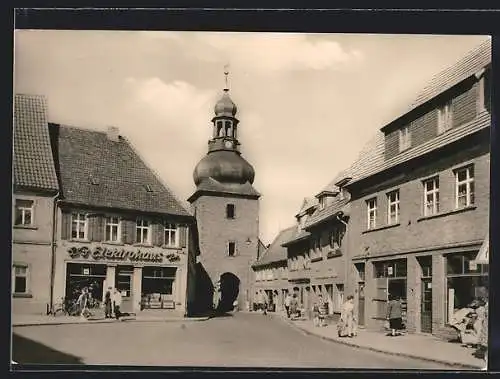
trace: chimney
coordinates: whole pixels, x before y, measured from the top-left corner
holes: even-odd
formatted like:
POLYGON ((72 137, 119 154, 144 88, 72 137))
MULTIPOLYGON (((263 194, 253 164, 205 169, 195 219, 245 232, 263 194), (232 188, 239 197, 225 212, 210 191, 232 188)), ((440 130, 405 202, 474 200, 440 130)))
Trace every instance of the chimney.
POLYGON ((117 142, 119 141, 119 128, 114 126, 108 126, 107 131, 107 135, 108 139, 112 141, 117 142))

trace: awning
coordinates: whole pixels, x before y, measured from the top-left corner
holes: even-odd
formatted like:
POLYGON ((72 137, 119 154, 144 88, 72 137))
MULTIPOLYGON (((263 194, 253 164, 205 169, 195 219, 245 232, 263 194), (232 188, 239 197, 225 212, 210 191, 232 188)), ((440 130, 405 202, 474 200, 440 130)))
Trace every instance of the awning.
POLYGON ((487 234, 479 250, 475 260, 470 261, 471 269, 473 269, 475 265, 480 264, 489 264, 489 234, 487 234))

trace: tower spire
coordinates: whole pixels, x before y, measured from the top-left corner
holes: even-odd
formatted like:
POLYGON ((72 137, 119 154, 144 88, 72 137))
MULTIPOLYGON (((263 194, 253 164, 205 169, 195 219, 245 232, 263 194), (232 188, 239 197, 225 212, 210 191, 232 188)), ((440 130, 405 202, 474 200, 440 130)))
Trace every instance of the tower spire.
POLYGON ((229 91, 228 81, 229 69, 229 64, 225 64, 227 65, 224 65, 225 84, 224 92, 225 91, 229 91))

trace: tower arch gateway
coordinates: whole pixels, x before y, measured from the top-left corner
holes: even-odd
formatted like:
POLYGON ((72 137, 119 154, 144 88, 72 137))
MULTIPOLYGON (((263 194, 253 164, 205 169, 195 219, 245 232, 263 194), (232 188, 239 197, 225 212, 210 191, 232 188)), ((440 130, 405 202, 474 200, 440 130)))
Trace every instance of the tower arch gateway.
POLYGON ((197 221, 200 253, 198 265, 200 277, 209 275, 210 285, 199 286, 196 296, 205 309, 211 302, 205 299, 217 299, 217 306, 213 300, 212 306, 225 312, 231 310, 236 302, 241 310, 249 300, 251 281, 251 265, 257 258, 259 235, 259 202, 260 194, 253 186, 255 175, 254 167, 241 155, 237 131, 240 126, 236 117, 237 107, 229 95, 227 83, 220 98, 215 104, 211 130, 212 134, 209 140, 207 153, 194 168, 193 179, 196 189, 189 199, 197 221), (228 215, 228 204, 234 212, 228 215))

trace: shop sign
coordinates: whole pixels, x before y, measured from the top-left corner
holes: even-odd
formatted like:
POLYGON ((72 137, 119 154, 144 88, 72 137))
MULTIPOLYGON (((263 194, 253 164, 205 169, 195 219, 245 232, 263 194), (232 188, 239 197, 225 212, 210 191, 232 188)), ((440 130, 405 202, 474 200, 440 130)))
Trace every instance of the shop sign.
POLYGON ((162 262, 164 258, 171 262, 175 262, 180 260, 179 254, 171 253, 165 255, 161 252, 135 251, 128 251, 124 249, 111 249, 99 246, 92 249, 85 246, 79 247, 72 246, 67 250, 71 258, 79 258, 99 260, 106 259, 138 262, 142 261, 147 262, 162 262))

